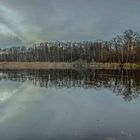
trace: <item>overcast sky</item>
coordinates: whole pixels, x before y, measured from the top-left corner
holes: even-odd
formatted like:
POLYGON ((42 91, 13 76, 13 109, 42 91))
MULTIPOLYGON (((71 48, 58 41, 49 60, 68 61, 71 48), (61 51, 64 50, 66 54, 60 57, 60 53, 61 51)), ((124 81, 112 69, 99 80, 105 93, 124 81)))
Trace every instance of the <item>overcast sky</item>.
POLYGON ((64 41, 71 41, 94 40, 98 39, 109 40, 117 34, 121 34, 124 30, 129 29, 140 32, 140 0, 0 0, 0 47, 4 47, 17 45, 24 44, 30 44, 34 42, 41 41, 53 41, 57 40, 64 41))

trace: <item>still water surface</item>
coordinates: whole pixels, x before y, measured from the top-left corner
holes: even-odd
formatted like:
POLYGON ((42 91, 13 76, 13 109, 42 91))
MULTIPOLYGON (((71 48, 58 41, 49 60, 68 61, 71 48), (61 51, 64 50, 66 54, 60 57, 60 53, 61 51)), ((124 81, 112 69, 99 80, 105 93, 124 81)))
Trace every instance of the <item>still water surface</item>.
POLYGON ((0 71, 0 140, 72 140, 140 140, 140 100, 139 96, 140 92, 140 71, 126 71, 118 70, 120 71, 84 70, 79 71, 69 70, 43 70, 33 71, 24 70, 20 71, 16 70, 13 71, 9 70, 0 71))

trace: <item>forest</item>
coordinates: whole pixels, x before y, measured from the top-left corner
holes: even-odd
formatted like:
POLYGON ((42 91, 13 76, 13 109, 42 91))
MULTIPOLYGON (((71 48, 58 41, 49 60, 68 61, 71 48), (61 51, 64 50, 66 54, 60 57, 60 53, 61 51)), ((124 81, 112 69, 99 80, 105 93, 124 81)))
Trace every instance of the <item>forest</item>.
POLYGON ((62 42, 58 41, 54 42, 43 42, 35 44, 34 43, 32 47, 21 46, 8 48, 0 48, 0 62, 76 62, 80 61, 91 62, 96 62, 125 63, 129 63, 140 62, 140 34, 129 29, 125 31, 122 35, 117 35, 116 37, 109 41, 98 40, 94 41, 71 42, 62 42))

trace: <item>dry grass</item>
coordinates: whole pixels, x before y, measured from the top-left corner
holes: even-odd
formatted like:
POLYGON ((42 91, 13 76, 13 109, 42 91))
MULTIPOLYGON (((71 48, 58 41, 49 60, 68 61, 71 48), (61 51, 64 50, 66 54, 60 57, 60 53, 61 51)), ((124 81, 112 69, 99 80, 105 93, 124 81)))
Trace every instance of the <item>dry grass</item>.
POLYGON ((119 68, 130 69, 135 69, 136 67, 136 65, 132 63, 127 63, 123 64, 122 68, 121 65, 120 67, 121 64, 117 63, 88 63, 90 64, 86 63, 87 64, 83 63, 81 64, 83 65, 76 63, 78 62, 74 63, 57 62, 0 62, 0 69, 74 69, 83 68, 100 69, 121 69, 119 68))
POLYGON ((0 69, 63 69, 72 68, 73 65, 70 63, 60 63, 62 62, 58 63, 40 62, 5 62, 5 63, 3 62, 1 63, 0 64, 0 69))

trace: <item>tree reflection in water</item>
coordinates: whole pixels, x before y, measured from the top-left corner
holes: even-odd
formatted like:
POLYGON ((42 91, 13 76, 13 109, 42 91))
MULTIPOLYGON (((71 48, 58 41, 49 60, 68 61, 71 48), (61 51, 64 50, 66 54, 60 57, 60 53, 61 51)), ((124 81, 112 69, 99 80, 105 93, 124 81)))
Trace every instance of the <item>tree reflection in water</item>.
POLYGON ((82 71, 66 69, 68 70, 7 70, 1 71, 0 76, 0 80, 5 79, 5 80, 9 80, 21 82, 24 82, 28 80, 34 85, 37 86, 49 88, 49 87, 62 88, 64 87, 69 88, 74 87, 87 88, 91 88, 98 89, 107 88, 111 90, 118 96, 122 96, 125 101, 132 101, 132 99, 138 98, 140 91, 140 75, 139 71, 135 70, 136 71, 128 70, 80 70, 82 71))

